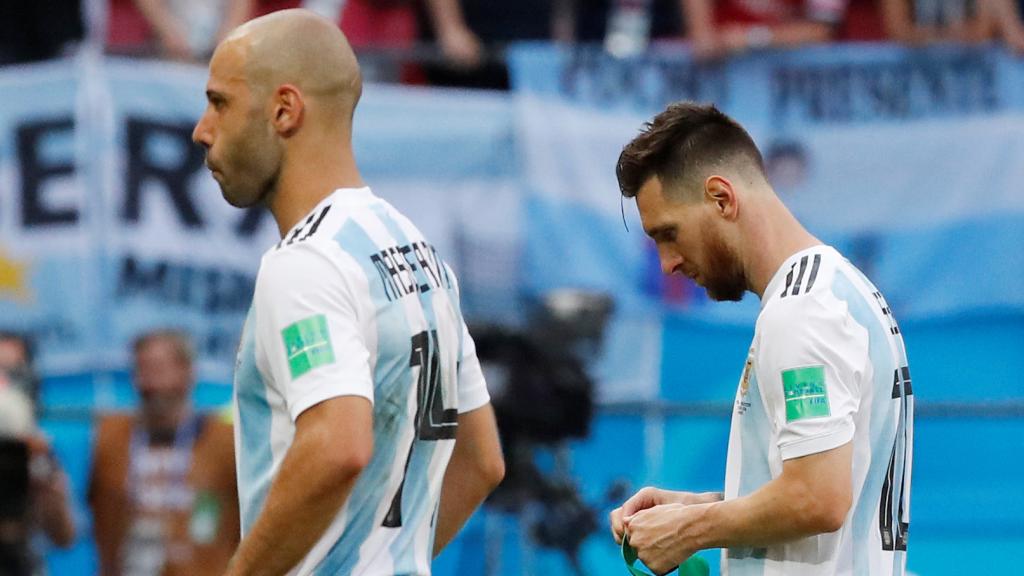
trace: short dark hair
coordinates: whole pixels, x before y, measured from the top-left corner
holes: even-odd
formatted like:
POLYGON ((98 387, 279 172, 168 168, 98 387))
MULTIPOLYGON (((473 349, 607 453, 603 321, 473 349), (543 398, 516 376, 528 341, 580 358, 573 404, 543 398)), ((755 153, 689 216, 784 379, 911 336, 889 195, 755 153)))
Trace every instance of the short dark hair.
POLYGON ((194 351, 191 339, 185 331, 171 328, 162 328, 143 333, 137 336, 134 340, 132 345, 133 353, 137 358, 144 348, 156 341, 166 340, 174 347, 179 359, 183 364, 192 365, 194 358, 194 351))
POLYGON ((26 366, 30 368, 34 367, 35 355, 35 342, 32 336, 27 332, 13 331, 15 330, 0 329, 0 341, 5 341, 12 340, 18 342, 24 349, 26 366))
POLYGON ((742 126, 712 105, 703 105, 691 102, 676 102, 645 124, 640 134, 623 148, 616 166, 616 174, 622 195, 632 199, 652 176, 657 176, 664 184, 702 176, 706 168, 726 162, 739 161, 756 168, 763 177, 765 172, 763 159, 754 141, 742 126))

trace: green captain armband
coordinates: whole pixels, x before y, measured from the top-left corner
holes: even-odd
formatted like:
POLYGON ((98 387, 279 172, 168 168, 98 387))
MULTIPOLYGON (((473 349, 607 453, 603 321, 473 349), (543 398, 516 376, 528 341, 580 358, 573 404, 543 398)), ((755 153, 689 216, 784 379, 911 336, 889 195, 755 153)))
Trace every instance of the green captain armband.
MULTIPOLYGON (((632 576, 653 576, 653 573, 647 569, 639 559, 636 551, 628 542, 628 536, 623 535, 622 544, 622 555, 627 568, 632 576)), ((692 556, 676 569, 678 576, 710 576, 710 567, 707 561, 698 556, 692 556)))

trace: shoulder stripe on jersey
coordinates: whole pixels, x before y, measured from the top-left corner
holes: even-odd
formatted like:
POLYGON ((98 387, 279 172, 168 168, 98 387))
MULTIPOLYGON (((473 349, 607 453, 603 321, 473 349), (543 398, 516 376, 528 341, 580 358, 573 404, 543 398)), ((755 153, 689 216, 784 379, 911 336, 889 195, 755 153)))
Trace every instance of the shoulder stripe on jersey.
POLYGON ((294 229, 287 239, 283 238, 277 245, 277 250, 283 246, 292 244, 297 241, 301 242, 306 240, 316 233, 320 225, 331 208, 330 203, 321 210, 310 214, 302 225, 294 229), (301 238, 298 237, 305 232, 301 238))
POLYGON ((786 284, 784 289, 780 297, 785 298, 788 294, 789 290, 792 284, 795 265, 795 263, 791 266, 786 278, 786 284))
POLYGON ((809 292, 812 288, 816 279, 820 265, 821 259, 821 254, 815 254, 812 265, 810 274, 807 285, 805 289, 805 293, 809 292))
POLYGON ((805 273, 807 269, 808 259, 806 255, 801 258, 799 272, 796 279, 793 289, 792 295, 797 295, 800 293, 800 289, 805 273))

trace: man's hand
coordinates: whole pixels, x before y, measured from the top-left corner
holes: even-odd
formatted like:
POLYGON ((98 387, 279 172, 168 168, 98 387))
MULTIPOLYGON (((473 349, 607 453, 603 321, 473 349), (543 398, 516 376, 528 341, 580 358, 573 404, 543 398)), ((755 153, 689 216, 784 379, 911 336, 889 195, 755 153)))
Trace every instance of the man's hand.
POLYGON ((624 519, 644 510, 666 504, 674 504, 691 505, 718 501, 722 499, 721 493, 699 493, 663 490, 653 487, 645 487, 628 499, 621 507, 617 508, 610 513, 610 523, 613 536, 617 543, 621 543, 624 527, 624 519))
POLYGON ((623 522, 631 546, 635 549, 640 560, 651 570, 657 574, 664 574, 676 568, 703 547, 700 537, 701 516, 710 504, 702 504, 688 505, 680 503, 668 503, 654 506, 626 517, 623 522))

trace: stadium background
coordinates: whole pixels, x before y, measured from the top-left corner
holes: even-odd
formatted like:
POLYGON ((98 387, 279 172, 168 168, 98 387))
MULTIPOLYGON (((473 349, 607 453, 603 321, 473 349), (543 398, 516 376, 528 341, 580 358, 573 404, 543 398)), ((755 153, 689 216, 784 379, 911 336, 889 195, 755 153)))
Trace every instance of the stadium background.
MULTIPOLYGON (((619 61, 595 49, 525 43, 508 49, 513 91, 495 92, 370 84, 356 118, 356 151, 364 177, 377 192, 411 215, 457 270, 470 319, 529 332, 523 307, 554 290, 569 288, 612 296, 615 307, 599 348, 589 359, 599 405, 588 438, 538 449, 538 464, 553 475, 566 472, 586 503, 597 511, 598 527, 579 548, 579 564, 588 575, 624 573, 604 524, 611 493, 650 484, 698 490, 721 489, 731 400, 758 310, 755 297, 738 304, 712 304, 688 281, 663 279, 630 202, 623 216, 612 170, 618 151, 645 119, 674 99, 713 101, 746 124, 766 154, 781 196, 814 232, 852 258, 885 292, 906 340, 918 405, 909 566, 917 574, 1013 574, 1024 551, 1024 484, 1019 479, 1024 448, 1024 287, 1024 63, 995 46, 910 49, 883 44, 831 46, 753 55, 721 64, 694 64, 678 46, 619 61)), ((75 549, 48 554, 52 574, 91 574, 95 565, 85 493, 94 411, 133 406, 126 351, 133 335, 149 327, 182 326, 195 336, 202 360, 195 405, 213 410, 228 401, 235 346, 261 252, 276 240, 270 217, 237 213, 225 205, 187 136, 203 107, 204 67, 116 58, 85 50, 73 58, 0 69, 0 325, 32 332, 39 339, 46 429, 71 477, 82 535, 75 549)), ((550 505, 536 504, 513 514, 493 509, 477 515, 436 564, 438 575, 572 573, 565 554, 534 542, 533 524, 572 521, 550 505)))

